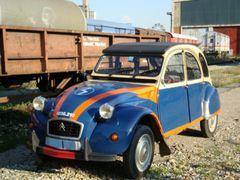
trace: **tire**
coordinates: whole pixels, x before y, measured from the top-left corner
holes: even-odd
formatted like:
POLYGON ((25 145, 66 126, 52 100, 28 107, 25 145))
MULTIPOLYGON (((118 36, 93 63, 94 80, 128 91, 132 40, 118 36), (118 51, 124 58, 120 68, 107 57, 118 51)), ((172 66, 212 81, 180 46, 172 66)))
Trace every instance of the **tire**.
POLYGON ((127 177, 132 178, 140 178, 144 176, 151 166, 154 154, 154 136, 152 131, 148 126, 140 125, 141 126, 137 126, 137 128, 131 143, 130 144, 127 151, 123 154, 123 164, 127 177))
POLYGON ((209 118, 209 120, 204 120, 200 122, 201 131, 203 136, 209 138, 213 137, 217 129, 218 120, 218 116, 214 116, 214 117, 209 118))
POLYGON ((37 86, 41 92, 47 92, 49 88, 48 85, 48 78, 45 76, 41 76, 37 81, 37 86))

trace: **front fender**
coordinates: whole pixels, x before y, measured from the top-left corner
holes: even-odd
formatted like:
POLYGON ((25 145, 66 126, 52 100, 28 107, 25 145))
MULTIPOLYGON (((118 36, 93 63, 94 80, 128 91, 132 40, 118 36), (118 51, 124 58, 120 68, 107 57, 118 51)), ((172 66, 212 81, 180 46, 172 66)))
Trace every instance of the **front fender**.
POLYGON ((34 130, 40 140, 41 144, 42 143, 46 140, 45 139, 47 132, 47 125, 48 119, 49 119, 47 115, 41 112, 35 110, 31 112, 30 122, 33 123, 33 126, 32 130, 34 130))
POLYGON ((135 131, 135 128, 138 123, 142 117, 146 115, 151 113, 151 110, 143 107, 129 106, 120 106, 122 107, 117 107, 113 116, 111 120, 102 123, 98 123, 90 138, 90 145, 93 151, 93 152, 107 154, 121 154, 125 152, 130 144, 135 131), (111 141, 110 137, 112 133, 117 133, 119 136, 119 140, 115 142, 111 141))

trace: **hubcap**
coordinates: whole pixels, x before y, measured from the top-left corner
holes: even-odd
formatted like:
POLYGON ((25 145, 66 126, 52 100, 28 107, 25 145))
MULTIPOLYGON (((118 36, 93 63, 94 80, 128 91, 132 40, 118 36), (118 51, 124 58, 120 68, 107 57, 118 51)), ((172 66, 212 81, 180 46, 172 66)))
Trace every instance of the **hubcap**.
POLYGON ((216 128, 217 122, 217 116, 213 117, 212 117, 208 120, 209 130, 210 132, 214 132, 216 128))
POLYGON ((147 134, 145 134, 140 137, 140 138, 137 145, 135 155, 135 159, 136 165, 138 169, 140 172, 144 172, 148 167, 151 161, 152 153, 153 146, 152 143, 150 136, 147 134))

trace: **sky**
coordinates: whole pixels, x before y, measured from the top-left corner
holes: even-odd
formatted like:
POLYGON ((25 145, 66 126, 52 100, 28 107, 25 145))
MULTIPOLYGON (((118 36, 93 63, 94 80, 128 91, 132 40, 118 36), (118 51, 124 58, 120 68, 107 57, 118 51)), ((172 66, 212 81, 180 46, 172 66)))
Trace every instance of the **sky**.
MULTIPOLYGON (((91 10, 96 11, 97 15, 97 19, 117 22, 124 23, 131 23, 133 26, 145 28, 152 28, 154 24, 159 23, 163 25, 167 31, 169 31, 170 25, 170 16, 166 15, 166 13, 171 11, 172 6, 171 5, 172 0, 89 0, 89 6, 91 10)), ((70 0, 79 5, 82 4, 82 0, 70 0)))

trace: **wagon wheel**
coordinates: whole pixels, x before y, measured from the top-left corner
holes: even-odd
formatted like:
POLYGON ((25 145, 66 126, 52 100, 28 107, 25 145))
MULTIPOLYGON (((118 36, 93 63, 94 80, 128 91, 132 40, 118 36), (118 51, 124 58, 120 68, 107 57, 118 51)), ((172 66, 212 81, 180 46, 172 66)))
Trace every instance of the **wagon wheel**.
POLYGON ((49 87, 49 84, 47 76, 40 76, 37 80, 37 87, 38 87, 40 91, 44 92, 48 91, 49 87))

